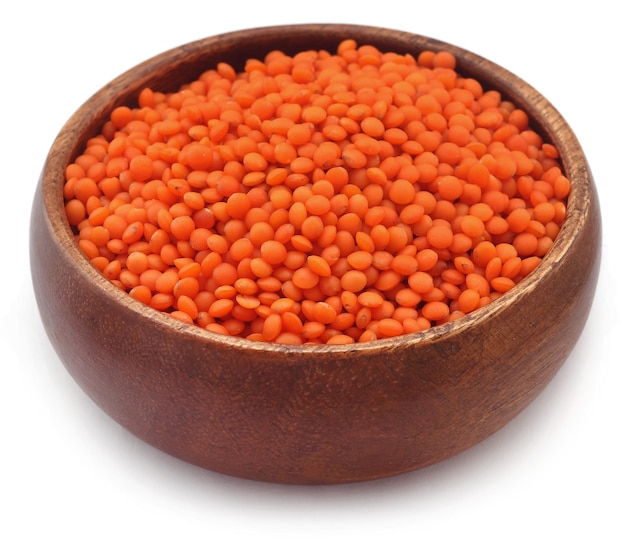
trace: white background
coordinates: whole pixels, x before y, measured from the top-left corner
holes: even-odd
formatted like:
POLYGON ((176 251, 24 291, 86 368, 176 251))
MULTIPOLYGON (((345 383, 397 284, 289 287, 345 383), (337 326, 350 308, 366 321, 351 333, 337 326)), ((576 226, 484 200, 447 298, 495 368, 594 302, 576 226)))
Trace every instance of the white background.
POLYGON ((624 285, 618 282, 623 253, 626 113, 623 75, 626 46, 619 2, 482 1, 408 2, 279 2, 145 1, 57 2, 4 2, 1 11, 0 157, 4 175, 0 181, 1 282, 0 329, 0 541, 47 541, 59 535, 63 541, 414 541, 571 541, 626 542, 624 445, 626 372, 623 361, 626 319, 624 285), (458 457, 420 471, 375 482, 338 486, 304 487, 255 483, 201 470, 166 455, 139 441, 101 412, 72 381, 50 345, 41 324, 31 286, 28 256, 28 224, 33 193, 47 150, 64 122, 82 102, 115 76, 150 56, 188 41, 247 27, 304 22, 336 22, 378 25, 422 34, 459 45, 505 66, 542 92, 559 110, 577 134, 591 164, 601 201, 604 228, 602 269, 596 297, 586 328, 563 369, 532 405, 496 435, 458 457))

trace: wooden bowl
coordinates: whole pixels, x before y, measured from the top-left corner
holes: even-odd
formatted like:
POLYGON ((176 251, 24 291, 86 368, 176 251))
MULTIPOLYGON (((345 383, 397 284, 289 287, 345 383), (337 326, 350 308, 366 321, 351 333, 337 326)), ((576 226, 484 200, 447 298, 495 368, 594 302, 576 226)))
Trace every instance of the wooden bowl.
POLYGON ((554 107, 534 89, 503 68, 458 47, 410 33, 363 26, 314 24, 245 30, 196 41, 161 54, 124 73, 89 99, 68 121, 51 147, 34 200, 31 228, 32 277, 41 315, 52 345, 74 379, 104 411, 138 437, 176 457, 211 470, 250 479, 293 484, 327 484, 368 480, 418 469, 466 450, 506 424, 538 395, 566 359, 584 326, 595 290, 600 260, 601 221, 595 187, 586 159, 574 134, 554 107), (567 217, 552 249, 532 274, 495 302, 459 320, 416 334, 349 346, 283 346, 218 335, 174 320, 131 299, 97 272, 79 250, 65 216, 63 198, 64 170, 116 105, 133 103, 143 86, 172 91, 222 60, 241 68, 243 60, 279 47, 288 53, 311 48, 333 49, 346 37, 387 50, 417 54, 423 49, 452 51, 458 58, 458 70, 501 92, 529 114, 535 129, 560 148, 565 173, 573 183, 567 217))

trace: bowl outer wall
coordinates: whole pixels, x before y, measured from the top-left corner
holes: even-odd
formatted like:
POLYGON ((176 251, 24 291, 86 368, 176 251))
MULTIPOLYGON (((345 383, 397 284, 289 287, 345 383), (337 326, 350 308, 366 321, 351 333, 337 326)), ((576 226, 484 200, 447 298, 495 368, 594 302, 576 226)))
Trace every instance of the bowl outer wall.
POLYGON ((600 214, 594 184, 585 157, 569 127, 552 106, 532 88, 498 66, 463 50, 425 37, 382 29, 344 25, 302 25, 231 33, 188 44, 158 56, 141 65, 112 82, 84 104, 62 129, 48 156, 33 203, 31 223, 31 263, 34 288, 45 329, 62 362, 84 391, 115 420, 151 445, 191 463, 223 473, 263 481, 304 484, 339 483, 373 479, 420 468, 459 453, 486 438, 518 414, 545 387, 568 356, 582 330, 592 302, 600 261, 600 214), (511 96, 530 113, 539 129, 562 150, 566 172, 573 184, 567 219, 550 255, 531 276, 499 300, 465 318, 418 334, 356 346, 326 346, 297 348, 218 337, 139 305, 100 276, 78 250, 64 215, 62 197, 62 171, 88 137, 95 134, 114 105, 131 102, 144 85, 173 90, 222 59, 236 64, 276 47, 292 53, 304 48, 330 48, 347 36, 391 50, 416 53, 424 49, 449 49, 457 55, 460 70, 511 96))

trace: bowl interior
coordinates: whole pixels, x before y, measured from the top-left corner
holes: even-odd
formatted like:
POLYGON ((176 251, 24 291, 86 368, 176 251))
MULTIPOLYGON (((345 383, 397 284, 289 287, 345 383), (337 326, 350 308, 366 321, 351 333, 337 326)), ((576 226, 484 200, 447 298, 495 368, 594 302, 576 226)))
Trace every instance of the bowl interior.
POLYGON ((575 137, 555 108, 532 87, 505 69, 457 46, 419 35, 373 27, 329 24, 325 25, 297 25, 243 30, 196 41, 163 53, 125 72, 89 99, 68 122, 53 147, 44 170, 44 197, 56 232, 68 253, 78 264, 86 279, 131 310, 176 327, 187 333, 204 335, 213 340, 256 350, 276 350, 277 346, 257 343, 242 338, 228 337, 172 322, 170 318, 123 295, 89 265, 75 243, 63 209, 62 195, 63 173, 65 166, 79 154, 89 138, 97 134, 109 114, 118 105, 135 106, 138 94, 146 85, 164 92, 173 91, 221 61, 229 62, 239 70, 248 58, 258 58, 276 48, 290 54, 307 49, 325 49, 333 51, 346 36, 354 37, 359 44, 370 43, 384 51, 407 52, 416 55, 422 50, 451 51, 457 57, 457 70, 463 75, 476 78, 487 88, 493 88, 528 113, 532 128, 559 148, 565 174, 572 179, 572 190, 568 200, 568 215, 553 247, 533 273, 501 298, 461 319, 399 338, 379 339, 373 344, 342 346, 281 346, 278 350, 291 349, 372 350, 396 342, 426 341, 471 326, 474 321, 487 318, 501 307, 523 297, 565 254, 581 219, 589 206, 591 177, 582 151, 575 137))

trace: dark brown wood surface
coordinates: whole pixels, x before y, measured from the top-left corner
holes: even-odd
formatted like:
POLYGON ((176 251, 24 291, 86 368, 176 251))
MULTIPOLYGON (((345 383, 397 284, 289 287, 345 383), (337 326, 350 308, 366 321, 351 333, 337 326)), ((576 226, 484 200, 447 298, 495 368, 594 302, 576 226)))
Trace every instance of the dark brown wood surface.
POLYGON ((534 89, 499 66, 459 48, 416 35, 376 28, 342 25, 301 25, 236 32, 199 41, 159 55, 117 78, 81 106, 53 142, 34 200, 31 223, 31 257, 33 282, 44 326, 62 362, 84 391, 115 420, 146 442, 186 461, 218 472, 265 481, 304 484, 343 483, 377 478, 413 470, 442 460, 477 444, 507 423, 534 399, 563 364, 583 329, 593 297, 600 263, 601 221, 594 183, 579 142, 557 110, 534 89), (117 104, 131 104, 145 84, 170 91, 224 59, 241 68, 242 61, 278 47, 290 53, 307 48, 332 48, 347 37, 388 50, 418 54, 422 49, 450 50, 458 56, 459 70, 502 92, 528 112, 536 128, 559 147, 572 187, 568 216, 553 249, 534 273, 497 301, 463 319, 417 334, 355 346, 279 346, 220 336, 178 322, 131 299, 100 276, 78 250, 63 212, 63 170, 117 104))

